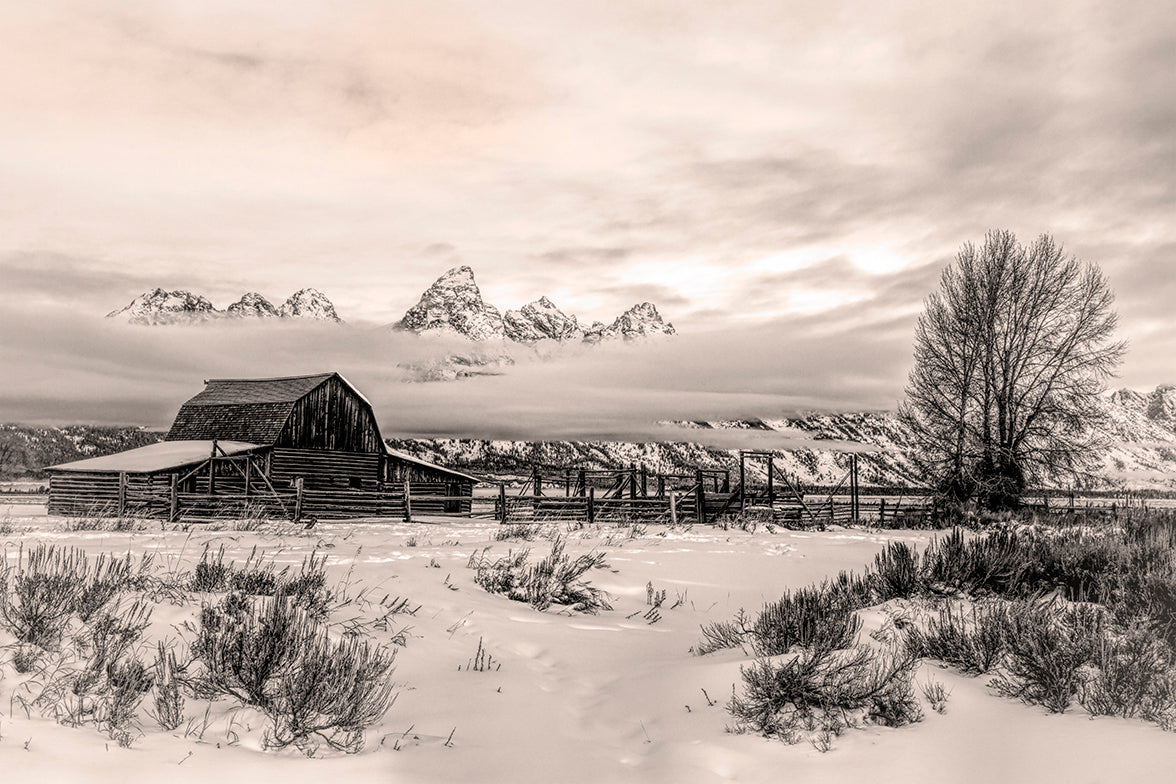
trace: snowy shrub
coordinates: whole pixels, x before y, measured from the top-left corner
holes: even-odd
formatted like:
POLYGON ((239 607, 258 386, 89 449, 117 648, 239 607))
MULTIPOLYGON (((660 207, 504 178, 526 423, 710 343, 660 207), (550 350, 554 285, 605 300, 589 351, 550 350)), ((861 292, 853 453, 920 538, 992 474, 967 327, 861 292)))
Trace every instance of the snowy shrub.
POLYGON ((967 617, 961 608, 953 608, 950 604, 939 611, 938 617, 929 619, 925 629, 915 625, 908 626, 904 631, 905 644, 911 655, 922 658, 930 658, 950 664, 967 673, 976 674, 986 673, 999 664, 1006 650, 1006 639, 1009 633, 1009 612, 1000 606, 975 607, 967 617))
POLYGON ((887 601, 894 598, 909 598, 921 588, 918 553, 909 545, 904 542, 889 542, 883 551, 876 555, 871 580, 879 601, 887 601))
POLYGON ((233 697, 266 713, 273 722, 265 741, 272 748, 294 744, 310 752, 321 741, 336 749, 355 753, 363 746, 363 729, 379 720, 392 704, 391 674, 396 651, 375 646, 353 634, 338 642, 330 640, 326 627, 284 595, 250 601, 240 593, 230 593, 219 605, 204 608, 190 648, 201 669, 186 678, 197 694, 233 697))
POLYGON ((572 558, 565 551, 565 542, 561 536, 553 542, 551 553, 533 564, 529 560, 530 552, 527 548, 492 561, 487 558, 484 550, 471 556, 468 567, 476 569, 475 582, 490 593, 503 594, 513 600, 527 603, 538 610, 543 611, 554 605, 564 606, 574 611, 591 613, 612 609, 606 593, 582 578, 593 569, 608 568, 603 553, 593 552, 572 558))
POLYGON ((841 650, 816 649, 805 650, 785 661, 759 659, 749 667, 740 668, 745 693, 733 695, 728 707, 737 732, 751 731, 793 743, 801 739, 803 731, 828 729, 830 720, 849 723, 858 718, 889 726, 899 726, 921 720, 922 712, 913 694, 912 681, 919 660, 902 654, 879 652, 868 646, 861 645, 841 650))
POLYGON ((1080 687, 1079 700, 1082 706, 1093 715, 1117 716, 1127 718, 1140 717, 1169 729, 1176 727, 1176 654, 1149 630, 1136 627, 1117 637, 1103 636, 1094 652, 1091 662, 1097 671, 1080 687))
POLYGON ((162 730, 169 731, 177 729, 183 721, 185 700, 180 690, 180 669, 176 661, 174 651, 166 647, 163 641, 159 641, 154 668, 154 712, 151 714, 162 730))
POLYGON ((1029 703, 1041 705, 1051 712, 1063 713, 1070 704, 1082 685, 1084 669, 1091 660, 1103 631, 1104 615, 1098 606, 1082 605, 1060 607, 1053 602, 1034 606, 1026 604, 1017 605, 1010 610, 1007 641, 1008 651, 1003 672, 991 684, 1001 692, 1029 703))
POLYGON ((767 604, 748 630, 748 640, 756 656, 772 656, 789 652, 794 646, 827 650, 850 647, 854 642, 861 628, 860 619, 850 610, 831 600, 833 595, 818 588, 809 587, 787 593, 777 601, 767 604))
POLYGON ((26 552, 22 547, 15 566, 7 565, 0 567, 0 621, 20 641, 51 649, 58 645, 74 613, 84 622, 116 595, 140 586, 151 563, 151 556, 144 556, 137 572, 133 569, 130 553, 122 559, 102 554, 92 561, 79 549, 40 544, 26 552))

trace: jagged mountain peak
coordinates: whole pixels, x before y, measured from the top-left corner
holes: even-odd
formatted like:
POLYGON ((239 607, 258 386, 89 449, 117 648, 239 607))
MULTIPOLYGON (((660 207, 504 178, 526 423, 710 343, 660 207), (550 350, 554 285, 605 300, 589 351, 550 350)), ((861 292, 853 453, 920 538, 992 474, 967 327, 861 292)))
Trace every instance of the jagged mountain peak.
POLYGON ((508 310, 503 314, 505 337, 520 343, 531 343, 546 339, 558 341, 578 340, 582 338, 584 333, 574 315, 569 316, 561 310, 545 295, 523 306, 518 310, 508 310))
POLYGON ((326 296, 316 289, 310 287, 301 289, 290 296, 283 304, 278 312, 281 317, 288 318, 337 322, 341 321, 332 303, 326 296))
POLYGON ((204 321, 216 317, 217 311, 208 299, 185 290, 176 290, 168 291, 158 287, 135 298, 125 307, 107 314, 107 317, 122 320, 132 324, 151 325, 184 323, 204 321))
POLYGON ((398 324, 400 328, 416 332, 430 332, 455 333, 474 340, 502 339, 505 335, 502 316, 496 308, 484 302, 474 277, 473 270, 468 266, 462 265, 450 269, 435 281, 421 296, 416 305, 409 309, 398 324))
POLYGON ((226 310, 228 314, 244 318, 275 318, 280 316, 279 312, 269 300, 259 293, 255 292, 245 293, 237 302, 230 304, 226 310))
POLYGON ((642 302, 634 305, 622 314, 610 325, 606 327, 597 322, 585 333, 585 339, 595 342, 613 339, 633 340, 650 337, 675 335, 676 331, 672 324, 664 321, 653 302, 642 302))
POLYGON ((201 323, 228 318, 275 318, 317 320, 335 322, 341 321, 329 299, 314 288, 305 288, 290 296, 280 308, 276 308, 266 297, 256 292, 247 292, 223 311, 216 309, 207 298, 184 290, 167 291, 161 288, 156 288, 137 297, 125 307, 107 314, 108 317, 139 325, 167 325, 201 323))

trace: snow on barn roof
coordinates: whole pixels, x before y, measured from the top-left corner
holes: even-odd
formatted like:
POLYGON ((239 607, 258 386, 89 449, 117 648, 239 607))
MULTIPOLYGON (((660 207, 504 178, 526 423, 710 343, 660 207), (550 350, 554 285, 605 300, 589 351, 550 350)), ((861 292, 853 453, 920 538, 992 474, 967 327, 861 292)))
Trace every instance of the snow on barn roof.
POLYGON ((385 444, 385 450, 388 455, 397 459, 433 470, 439 471, 463 479, 479 484, 482 480, 476 477, 448 468, 434 464, 416 457, 406 452, 394 449, 385 444))
MULTIPOLYGON (((151 473, 199 464, 211 456, 214 442, 210 440, 185 440, 181 441, 165 441, 110 455, 70 462, 48 467, 49 471, 104 473, 151 473)), ((235 441, 216 441, 215 445, 229 457, 261 448, 258 444, 235 441)))

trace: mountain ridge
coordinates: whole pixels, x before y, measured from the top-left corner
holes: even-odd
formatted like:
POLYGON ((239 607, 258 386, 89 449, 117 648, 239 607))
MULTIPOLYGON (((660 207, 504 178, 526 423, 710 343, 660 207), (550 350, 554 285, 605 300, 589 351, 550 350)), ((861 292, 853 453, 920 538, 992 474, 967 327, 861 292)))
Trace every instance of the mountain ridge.
POLYGON ((167 290, 157 287, 134 298, 128 305, 107 314, 106 318, 120 320, 130 324, 150 326, 192 324, 198 324, 224 319, 267 319, 306 320, 342 323, 332 303, 324 294, 313 288, 303 288, 288 297, 281 306, 276 307, 259 292, 247 292, 223 310, 218 309, 205 297, 186 290, 167 290))

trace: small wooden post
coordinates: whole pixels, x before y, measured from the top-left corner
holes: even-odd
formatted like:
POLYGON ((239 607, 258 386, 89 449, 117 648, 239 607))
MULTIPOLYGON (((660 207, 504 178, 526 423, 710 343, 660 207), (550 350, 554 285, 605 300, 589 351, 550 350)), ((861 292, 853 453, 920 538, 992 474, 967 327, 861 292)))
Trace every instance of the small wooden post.
POLYGON ((855 452, 850 455, 850 469, 851 475, 850 479, 851 501, 851 517, 854 524, 857 524, 859 520, 859 509, 858 505, 859 501, 858 480, 858 456, 855 452))
POLYGON ((126 504, 127 482, 127 475, 124 471, 119 473, 118 496, 118 515, 120 519, 124 516, 126 504))
POLYGON ((406 478, 403 483, 404 503, 404 518, 405 522, 410 523, 412 522, 411 504, 411 488, 409 480, 406 478))
POLYGON ((175 522, 178 516, 178 475, 173 472, 170 476, 170 487, 169 522, 175 522))
POLYGON ((303 498, 304 480, 302 476, 295 479, 295 487, 296 497, 295 501, 294 522, 299 522, 302 516, 303 498))
POLYGON ((252 458, 248 456, 245 459, 245 464, 244 479, 245 483, 244 494, 246 499, 248 499, 250 495, 250 491, 252 468, 252 458))
POLYGON ((745 468, 745 455, 742 450, 740 453, 739 480, 740 496, 740 511, 742 514, 745 510, 746 498, 745 483, 746 479, 745 468))
POLYGON ((507 518, 507 506, 505 486, 504 482, 500 482, 497 509, 497 514, 499 521, 505 523, 507 518))
POLYGON ((542 496, 542 478, 540 473, 538 467, 533 467, 533 476, 534 492, 535 496, 542 496))
POLYGON ((579 469, 578 482, 579 495, 583 496, 587 494, 586 474, 584 469, 579 469))
POLYGON ((677 500, 675 490, 670 490, 669 495, 669 508, 671 524, 673 526, 677 526, 677 511, 676 506, 677 500))
POLYGON ((770 453, 768 456, 767 482, 768 508, 774 508, 773 487, 774 478, 773 461, 773 457, 770 453))
POLYGON ((886 499, 884 498, 880 500, 879 517, 879 527, 885 527, 886 503, 886 499))
POLYGON ((657 498, 665 498, 665 477, 661 474, 657 474, 657 498))
POLYGON ((722 490, 723 493, 730 493, 730 472, 727 468, 724 471, 724 476, 722 490))
POLYGON ((696 491, 696 514, 699 524, 706 524, 704 477, 702 469, 696 469, 697 486, 696 491))
POLYGON ((593 487, 588 488, 587 503, 587 520, 588 524, 595 524, 595 488, 593 487))
POLYGON ((629 496, 630 500, 636 499, 637 495, 637 473, 635 464, 631 462, 629 472, 629 496))
POLYGON ((565 470, 565 497, 570 497, 571 481, 571 472, 570 468, 565 470))

